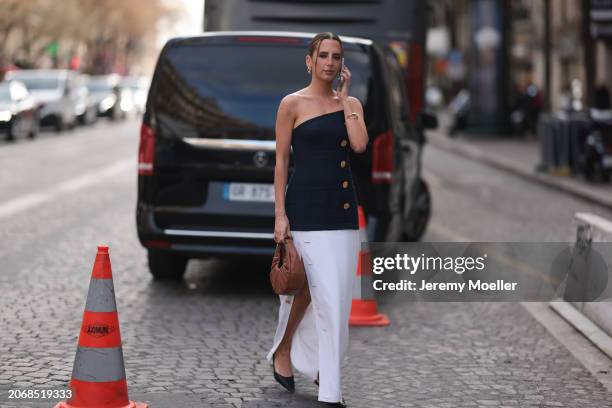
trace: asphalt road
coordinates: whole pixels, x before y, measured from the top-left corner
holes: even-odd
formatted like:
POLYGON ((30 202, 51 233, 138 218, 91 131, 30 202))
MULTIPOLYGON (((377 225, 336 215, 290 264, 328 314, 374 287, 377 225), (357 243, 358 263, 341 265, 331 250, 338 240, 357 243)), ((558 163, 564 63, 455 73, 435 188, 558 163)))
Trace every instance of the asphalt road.
MULTIPOLYGON (((304 378, 297 376, 297 394, 288 397, 274 382, 265 355, 270 347, 276 322, 277 301, 268 285, 266 263, 224 262, 212 260, 191 262, 184 282, 171 284, 152 281, 147 269, 145 250, 141 248, 135 232, 136 165, 139 125, 135 120, 114 124, 104 121, 60 135, 45 132, 39 140, 0 144, 0 321, 3 327, 0 337, 0 407, 49 406, 41 403, 8 402, 6 389, 65 388, 69 380, 96 247, 99 243, 109 244, 128 381, 132 398, 150 401, 156 407, 176 406, 313 407, 317 389, 304 378)), ((344 384, 346 398, 353 407, 454 407, 501 406, 524 407, 573 406, 612 407, 612 394, 563 346, 518 303, 406 303, 397 296, 380 298, 380 308, 391 317, 392 325, 381 329, 351 329, 351 352, 346 362, 344 384)), ((572 218, 575 211, 590 211, 612 220, 611 211, 430 147, 426 148, 424 176, 431 185, 434 206, 432 220, 424 241, 572 241, 574 232, 572 218)))

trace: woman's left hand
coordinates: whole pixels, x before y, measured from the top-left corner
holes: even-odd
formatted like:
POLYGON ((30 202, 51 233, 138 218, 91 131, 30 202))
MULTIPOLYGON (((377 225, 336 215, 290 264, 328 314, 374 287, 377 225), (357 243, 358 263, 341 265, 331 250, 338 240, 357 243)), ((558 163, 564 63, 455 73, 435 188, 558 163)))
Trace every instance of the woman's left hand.
POLYGON ((348 100, 349 94, 349 89, 351 77, 351 73, 347 66, 345 64, 344 68, 344 72, 343 70, 340 74, 343 79, 343 84, 341 89, 338 93, 338 97, 343 100, 348 100))

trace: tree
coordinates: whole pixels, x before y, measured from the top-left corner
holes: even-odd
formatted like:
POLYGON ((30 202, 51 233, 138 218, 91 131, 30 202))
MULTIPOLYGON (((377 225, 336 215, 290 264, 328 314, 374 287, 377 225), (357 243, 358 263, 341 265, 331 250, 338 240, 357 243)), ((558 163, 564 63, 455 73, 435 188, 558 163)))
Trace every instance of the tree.
POLYGON ((60 3, 53 0, 3 0, 3 11, 0 15, 0 57, 27 66, 39 66, 49 56, 50 44, 57 44, 57 54, 53 62, 53 66, 68 66, 71 57, 79 52, 85 64, 84 70, 96 73, 106 73, 120 66, 125 70, 132 64, 144 55, 146 50, 155 44, 158 21, 165 19, 174 20, 177 16, 177 10, 170 7, 161 0, 64 0, 60 3))

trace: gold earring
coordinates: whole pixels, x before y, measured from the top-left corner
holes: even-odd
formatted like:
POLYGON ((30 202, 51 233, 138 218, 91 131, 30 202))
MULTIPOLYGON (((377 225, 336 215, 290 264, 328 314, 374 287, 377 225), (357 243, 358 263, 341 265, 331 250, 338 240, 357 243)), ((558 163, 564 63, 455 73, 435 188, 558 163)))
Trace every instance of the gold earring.
POLYGON ((311 67, 309 66, 308 65, 307 70, 308 74, 311 74, 311 67))

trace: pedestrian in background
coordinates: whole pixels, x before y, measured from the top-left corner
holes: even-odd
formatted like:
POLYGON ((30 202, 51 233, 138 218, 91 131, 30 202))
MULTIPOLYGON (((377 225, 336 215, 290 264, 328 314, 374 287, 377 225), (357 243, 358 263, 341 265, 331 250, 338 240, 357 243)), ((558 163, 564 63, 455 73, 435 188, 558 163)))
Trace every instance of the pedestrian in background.
POLYGON ((341 392, 341 365, 348 346, 348 322, 360 242, 357 213, 357 202, 349 160, 349 148, 358 153, 365 151, 368 140, 361 102, 349 94, 351 72, 344 64, 342 42, 334 33, 319 33, 310 42, 306 59, 306 69, 312 80, 308 86, 284 97, 279 105, 276 121, 275 222, 274 239, 277 243, 290 236, 304 263, 308 284, 295 296, 280 296, 279 320, 272 348, 268 355, 268 360, 272 359, 275 379, 289 391, 294 392, 294 380, 292 366, 319 385, 318 400, 332 406, 346 407, 341 392), (295 168, 291 178, 287 184, 290 147, 293 151, 295 168), (339 79, 338 91, 333 89, 334 77, 339 79))

